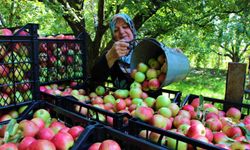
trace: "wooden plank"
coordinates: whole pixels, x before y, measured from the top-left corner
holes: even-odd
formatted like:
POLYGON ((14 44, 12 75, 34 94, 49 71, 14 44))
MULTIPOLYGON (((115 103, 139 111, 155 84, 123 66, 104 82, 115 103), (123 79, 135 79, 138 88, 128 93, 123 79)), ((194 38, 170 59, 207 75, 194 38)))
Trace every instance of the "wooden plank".
MULTIPOLYGON (((247 64, 243 63, 238 63, 232 62, 228 64, 228 68, 226 84, 225 101, 230 103, 231 102, 235 103, 242 104, 242 102, 244 94, 245 79, 246 75, 246 70, 247 64)), ((226 110, 231 106, 226 105, 224 106, 224 110, 226 110)), ((240 108, 240 106, 238 105, 234 107, 240 108)))

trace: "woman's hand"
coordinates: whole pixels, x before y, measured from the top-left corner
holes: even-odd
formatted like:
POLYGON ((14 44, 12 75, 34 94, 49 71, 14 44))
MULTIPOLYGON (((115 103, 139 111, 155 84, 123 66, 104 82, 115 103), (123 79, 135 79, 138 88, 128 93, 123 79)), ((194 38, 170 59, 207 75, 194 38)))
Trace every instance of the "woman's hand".
POLYGON ((116 41, 113 45, 111 49, 107 52, 106 57, 108 64, 109 67, 111 68, 116 60, 120 58, 121 57, 126 56, 129 52, 129 43, 128 43, 124 41, 116 41))

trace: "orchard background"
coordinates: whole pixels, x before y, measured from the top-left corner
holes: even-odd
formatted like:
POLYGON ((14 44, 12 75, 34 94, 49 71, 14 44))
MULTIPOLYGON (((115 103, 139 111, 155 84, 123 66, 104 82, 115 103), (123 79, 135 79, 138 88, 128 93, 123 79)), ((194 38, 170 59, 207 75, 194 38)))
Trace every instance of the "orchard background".
MULTIPOLYGON (((178 0, 169 1, 169 0, 105 0, 80 0, 76 1, 54 0, 34 0, 30 1, 26 0, 0 0, 0 27, 10 27, 23 26, 28 23, 36 23, 40 25, 39 33, 41 36, 72 33, 77 35, 84 30, 86 31, 86 39, 88 50, 88 67, 90 69, 96 60, 103 52, 109 48, 112 43, 108 26, 110 18, 117 13, 127 13, 132 17, 138 32, 138 38, 150 37, 162 42, 167 46, 172 48, 177 47, 183 50, 190 60, 192 69, 188 76, 184 81, 172 84, 166 87, 168 89, 178 90, 182 91, 184 96, 189 93, 196 94, 201 94, 205 96, 220 98, 224 98, 227 67, 228 62, 234 62, 249 63, 250 47, 250 9, 250 4, 248 0, 230 0, 226 1, 220 0, 196 0, 192 1, 178 0)), ((246 84, 248 84, 248 77, 246 77, 246 84)))

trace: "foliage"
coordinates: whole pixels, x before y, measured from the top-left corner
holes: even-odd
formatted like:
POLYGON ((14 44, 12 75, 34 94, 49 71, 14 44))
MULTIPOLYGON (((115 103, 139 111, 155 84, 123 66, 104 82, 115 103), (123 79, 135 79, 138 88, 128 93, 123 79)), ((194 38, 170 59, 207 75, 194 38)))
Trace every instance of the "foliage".
POLYGON ((36 23, 40 25, 39 34, 43 36, 48 35, 53 35, 63 33, 72 33, 72 31, 67 24, 67 23, 62 17, 60 13, 56 13, 52 10, 51 9, 47 9, 45 5, 43 3, 36 1, 32 1, 24 0, 20 1, 14 0, 15 1, 9 0, 0 0, 1 5, 0 8, 0 14, 2 17, 3 22, 2 26, 5 27, 15 27, 20 26, 20 27, 25 25, 28 23, 36 23))
POLYGON ((203 95, 204 96, 214 98, 224 99, 226 82, 226 71, 224 70, 211 69, 207 68, 205 69, 201 69, 195 68, 197 69, 192 69, 190 73, 188 75, 183 81, 179 82, 173 83, 163 88, 180 91, 182 92, 182 97, 186 97, 189 94, 203 95))
POLYGON ((49 0, 40 1, 36 0, 31 1, 25 0, 20 1, 14 0, 0 0, 1 5, 0 14, 5 26, 22 26, 29 22, 38 23, 40 24, 39 34, 43 35, 47 35, 65 33, 70 33, 79 34, 85 27, 86 33, 86 39, 88 46, 88 66, 91 66, 100 55, 111 46, 112 42, 109 30, 109 20, 114 14, 123 12, 129 14, 133 19, 139 34, 137 38, 152 37, 164 43, 169 47, 180 47, 190 59, 193 67, 198 67, 205 68, 208 64, 210 68, 225 68, 228 61, 237 61, 244 62, 246 56, 250 54, 248 44, 250 31, 249 30, 249 4, 248 0, 231 0, 227 1, 215 0, 208 1, 202 0, 187 1, 181 0, 165 1, 159 0, 155 1, 145 0, 84 0, 73 1, 49 0), (237 17, 232 19, 232 14, 237 17))

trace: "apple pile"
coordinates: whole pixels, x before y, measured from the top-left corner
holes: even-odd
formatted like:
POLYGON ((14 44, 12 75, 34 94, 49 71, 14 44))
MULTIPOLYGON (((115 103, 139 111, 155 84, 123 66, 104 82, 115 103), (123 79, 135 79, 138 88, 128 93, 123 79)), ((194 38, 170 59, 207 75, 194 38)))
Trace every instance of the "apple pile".
POLYGON ((5 111, 7 110, 4 110, 0 111, 0 122, 6 121, 9 120, 18 118, 23 111, 29 106, 27 105, 23 106, 19 107, 21 108, 5 111))
MULTIPOLYGON (((178 106, 171 106, 175 103, 171 103, 167 106, 160 107, 156 113, 150 108, 146 106, 136 107, 135 116, 141 120, 150 124, 154 127, 160 128, 166 130, 176 133, 180 135, 199 140, 203 142, 212 144, 221 148, 236 150, 241 149, 250 149, 250 114, 242 118, 242 114, 237 108, 233 107, 230 108, 226 111, 218 110, 213 104, 207 103, 200 103, 200 98, 195 98, 190 104, 186 104, 179 110, 178 106)), ((178 148, 176 144, 177 140, 172 138, 163 136, 160 144, 165 145, 169 148, 174 149, 194 149, 191 144, 186 143, 181 141, 178 142, 178 148)), ((155 142, 159 142, 158 141, 161 135, 157 133, 145 130, 141 130, 139 136, 143 137, 155 142)))
MULTIPOLYGON (((142 90, 141 84, 137 82, 133 82, 130 86, 130 89, 118 89, 113 91, 109 90, 106 90, 106 88, 100 85, 96 87, 95 91, 90 92, 88 96, 90 101, 89 100, 88 104, 101 109, 114 113, 126 113, 133 117, 139 118, 140 120, 148 122, 157 127, 165 127, 166 124, 172 124, 172 119, 166 117, 173 117, 178 113, 179 109, 178 105, 176 103, 172 103, 168 96, 163 94, 156 97, 156 98, 148 96, 148 94, 142 90)), ((102 113, 98 113, 98 117, 101 121, 109 123, 111 125, 113 125, 113 118, 109 116, 106 116, 102 113)), ((97 118, 97 114, 91 111, 87 111, 87 108, 81 108, 81 113, 85 115, 89 116, 88 112, 93 118, 97 118)), ((76 106, 74 110, 79 111, 79 106, 76 106)), ((124 118, 124 123, 127 123, 128 119, 124 118)))
POLYGON ((107 139, 101 142, 97 142, 92 144, 88 149, 89 150, 121 150, 121 146, 120 148, 119 142, 118 144, 115 140, 109 139, 107 139))
MULTIPOLYGON (((31 59, 30 61, 31 53, 30 55, 31 50, 31 46, 29 43, 25 42, 2 42, 4 43, 0 43, 0 83, 2 85, 0 88, 0 106, 4 106, 10 104, 15 97, 16 102, 22 102, 26 100, 32 99, 31 86, 31 81, 29 80, 31 77, 31 59)), ((0 35, 7 36, 13 36, 13 34, 11 30, 7 29, 1 29, 0 31, 0 35)), ((21 31, 17 36, 26 36, 30 34, 25 31, 21 31)))
POLYGON ((167 67, 166 62, 166 58, 164 54, 160 54, 157 58, 151 58, 149 59, 147 64, 141 62, 137 65, 136 69, 132 70, 131 75, 131 76, 134 80, 142 85, 142 89, 145 91, 153 90, 158 90, 161 86, 161 85, 165 80, 167 67))
POLYGON ((52 84, 48 85, 40 86, 40 91, 51 95, 60 96, 72 96, 76 98, 78 100, 82 102, 88 101, 90 99, 88 95, 86 95, 86 91, 85 90, 80 88, 81 89, 74 89, 71 87, 75 87, 77 84, 77 82, 73 81, 71 82, 70 83, 68 87, 68 85, 64 85, 52 84))
POLYGON ((40 76, 40 81, 43 82, 48 81, 52 81, 71 78, 78 78, 83 76, 83 71, 82 64, 83 64, 81 56, 82 56, 82 53, 80 49, 80 44, 75 41, 77 39, 72 35, 65 35, 61 34, 56 36, 40 37, 39 54, 40 76), (42 40, 45 39, 47 40, 42 40))
POLYGON ((191 103, 183 106, 181 110, 185 111, 186 117, 184 117, 174 125, 177 129, 181 126, 185 126, 185 128, 182 128, 182 133, 187 136, 193 138, 207 142, 226 149, 250 149, 250 115, 243 117, 240 110, 234 107, 229 108, 227 111, 223 111, 216 108, 213 104, 209 103, 204 103, 200 101, 200 98, 194 98, 191 103))
POLYGON ((68 127, 62 122, 54 118, 51 118, 50 113, 45 109, 42 108, 35 111, 31 120, 26 119, 21 121, 18 124, 14 118, 8 124, 3 126, 0 130, 0 145, 0 149, 6 149, 15 147, 15 149, 24 150, 38 150, 42 149, 51 150, 67 150, 72 147, 79 136, 85 129, 81 126, 76 126, 68 127))

